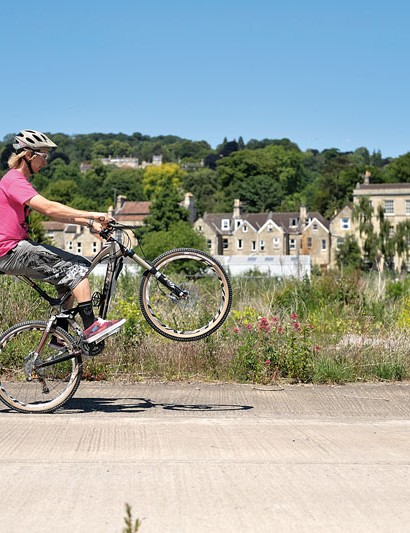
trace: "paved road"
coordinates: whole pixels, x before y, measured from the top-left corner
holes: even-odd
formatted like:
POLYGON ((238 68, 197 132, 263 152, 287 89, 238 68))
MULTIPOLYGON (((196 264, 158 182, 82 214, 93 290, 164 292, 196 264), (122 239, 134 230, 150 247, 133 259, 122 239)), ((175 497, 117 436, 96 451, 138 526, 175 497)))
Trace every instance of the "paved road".
POLYGON ((168 384, 109 385, 84 383, 67 407, 52 415, 22 415, 0 408, 0 533, 63 533, 119 533, 124 529, 125 503, 131 504, 133 516, 142 520, 139 533, 266 532, 409 532, 410 526, 410 384, 371 384, 339 386, 297 386, 271 387, 239 385, 168 384))

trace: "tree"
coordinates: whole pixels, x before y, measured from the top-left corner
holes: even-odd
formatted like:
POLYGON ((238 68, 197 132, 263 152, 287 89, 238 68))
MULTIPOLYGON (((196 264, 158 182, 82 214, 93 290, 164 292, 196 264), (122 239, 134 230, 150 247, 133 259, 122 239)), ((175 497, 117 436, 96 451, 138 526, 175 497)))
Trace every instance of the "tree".
POLYGON ((354 206, 352 214, 352 218, 353 222, 358 222, 359 235, 364 237, 363 248, 365 265, 370 268, 377 264, 377 261, 379 249, 379 241, 378 236, 375 231, 372 219, 373 217, 373 208, 368 197, 364 196, 359 198, 359 203, 354 206))
POLYGON ((145 169, 142 180, 144 193, 149 200, 153 199, 162 189, 169 189, 180 190, 183 182, 186 172, 182 170, 180 166, 176 164, 167 163, 160 166, 149 166, 145 169))
POLYGON ((181 199, 176 189, 169 187, 160 190, 152 202, 149 216, 145 218, 147 232, 151 232, 168 231, 171 226, 180 221, 187 222, 189 217, 188 211, 180 205, 181 199))
POLYGON ((50 200, 59 202, 66 205, 70 205, 77 192, 77 187, 76 183, 72 180, 60 180, 62 179, 50 182, 44 191, 44 196, 50 200))
POLYGON ((205 238, 200 233, 193 229, 191 225, 187 222, 181 220, 172 224, 167 231, 163 230, 159 231, 151 231, 144 234, 142 242, 144 253, 149 260, 153 259, 166 251, 176 248, 193 248, 205 251, 207 250, 207 246, 205 238))
POLYGON ((302 163, 303 156, 296 150, 287 149, 282 146, 271 145, 261 149, 251 150, 247 149, 241 150, 219 160, 217 164, 218 188, 225 195, 226 201, 226 207, 230 209, 235 198, 239 198, 244 201, 256 206, 269 202, 273 205, 279 205, 283 197, 298 191, 305 182, 305 175, 302 163), (259 188, 258 179, 262 175, 264 183, 263 188, 259 188), (279 202, 275 196, 280 196, 279 202), (264 198, 267 193, 268 199, 264 198))
POLYGON ((342 244, 340 244, 336 253, 336 260, 337 264, 340 269, 346 268, 361 269, 363 261, 362 259, 362 255, 359 244, 353 235, 347 235, 342 244))
POLYGON ((195 205, 198 213, 201 217, 205 211, 210 212, 215 211, 215 201, 214 197, 217 190, 217 177, 216 172, 208 168, 201 168, 201 169, 189 172, 189 170, 184 177, 183 186, 185 191, 192 193, 195 200, 195 205))
POLYGON ((392 182, 396 182, 405 183, 410 182, 410 151, 408 153, 397 158, 392 163, 388 165, 385 172, 387 181, 392 182))
POLYGON ((404 257, 406 262, 408 262, 410 254, 409 246, 410 242, 410 220, 406 220, 398 223, 395 229, 395 235, 394 237, 397 254, 400 260, 404 257))

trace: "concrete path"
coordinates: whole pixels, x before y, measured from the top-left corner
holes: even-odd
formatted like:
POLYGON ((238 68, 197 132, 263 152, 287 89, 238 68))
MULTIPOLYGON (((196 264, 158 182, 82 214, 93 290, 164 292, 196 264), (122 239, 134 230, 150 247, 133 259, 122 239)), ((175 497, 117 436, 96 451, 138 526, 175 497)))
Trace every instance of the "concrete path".
POLYGON ((52 415, 21 415, 0 407, 0 533, 76 533, 117 533, 123 532, 126 502, 131 506, 133 517, 141 520, 139 533, 268 532, 410 532, 410 384, 372 384, 337 386, 265 386, 192 384, 157 384, 115 385, 83 383, 76 395, 65 408, 52 415))

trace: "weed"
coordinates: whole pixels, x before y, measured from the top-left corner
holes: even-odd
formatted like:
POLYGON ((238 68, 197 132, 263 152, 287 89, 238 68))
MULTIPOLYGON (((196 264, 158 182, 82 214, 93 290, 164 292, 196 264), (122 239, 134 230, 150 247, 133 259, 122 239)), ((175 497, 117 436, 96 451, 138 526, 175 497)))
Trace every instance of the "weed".
POLYGON ((127 502, 125 505, 126 516, 124 518, 125 526, 127 527, 123 528, 123 533, 137 533, 140 527, 141 523, 142 522, 138 519, 134 520, 132 516, 132 511, 131 507, 127 502))

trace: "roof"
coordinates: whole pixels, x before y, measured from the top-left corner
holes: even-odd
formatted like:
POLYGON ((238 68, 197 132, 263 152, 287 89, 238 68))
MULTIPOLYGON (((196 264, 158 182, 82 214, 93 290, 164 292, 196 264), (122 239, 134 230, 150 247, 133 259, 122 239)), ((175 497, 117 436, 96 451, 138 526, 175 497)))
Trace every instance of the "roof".
POLYGON ((67 223, 52 221, 43 221, 42 224, 45 231, 64 231, 66 224, 67 223))
POLYGON ((116 220, 121 221, 141 221, 150 214, 150 210, 151 202, 147 201, 125 201, 123 205, 115 212, 115 216, 116 220))
MULTIPOLYGON (((272 220, 278 226, 282 228, 287 233, 295 234, 300 233, 300 211, 293 212, 280 212, 258 213, 242 213, 239 219, 250 224, 258 231, 267 221, 272 220), (290 222, 297 219, 297 226, 291 226, 290 222)), ((234 219, 232 212, 230 213, 205 213, 203 217, 204 222, 208 224, 217 233, 221 235, 230 235, 235 228, 231 225, 229 229, 222 229, 221 221, 225 219, 233 221, 234 219)), ((329 229, 329 221, 322 216, 319 212, 307 212, 307 222, 316 218, 326 229, 329 229)))
POLYGON ((356 186, 356 190, 367 190, 372 191, 370 190, 384 189, 382 190, 391 189, 410 189, 410 183, 378 183, 380 184, 373 183, 369 184, 359 183, 356 186))

